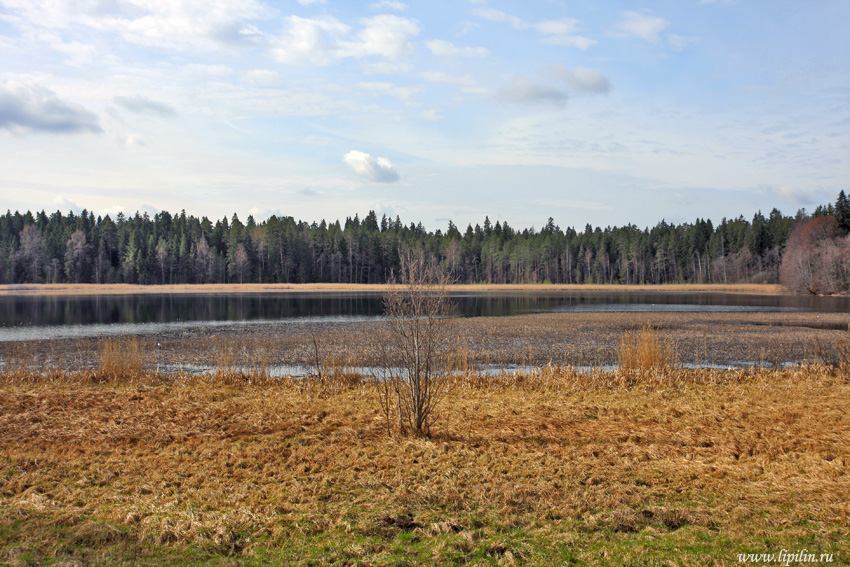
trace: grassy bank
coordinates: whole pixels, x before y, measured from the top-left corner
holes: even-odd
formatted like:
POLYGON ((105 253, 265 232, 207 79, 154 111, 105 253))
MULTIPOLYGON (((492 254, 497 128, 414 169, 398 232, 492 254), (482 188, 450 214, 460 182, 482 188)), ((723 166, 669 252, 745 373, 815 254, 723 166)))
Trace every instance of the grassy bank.
POLYGON ((182 565, 584 565, 735 565, 739 553, 777 553, 782 549, 834 554, 834 564, 847 564, 850 545, 850 419, 845 406, 850 393, 847 368, 821 365, 782 370, 694 371, 656 368, 581 374, 549 367, 532 374, 484 380, 474 376, 458 377, 441 407, 436 434, 432 439, 389 438, 371 387, 355 380, 278 381, 272 386, 226 386, 212 378, 161 379, 143 372, 93 385, 93 374, 67 375, 63 381, 4 377, 0 386, 0 564, 182 565))
MULTIPOLYGON (((0 295, 107 295, 130 294, 201 294, 266 293, 312 293, 363 292, 380 293, 387 289, 387 285, 373 284, 211 284, 149 285, 111 284, 17 284, 13 285, 0 285, 0 295)), ((656 285, 566 285, 544 284, 462 284, 448 287, 453 292, 507 292, 511 291, 532 292, 589 292, 596 291, 619 292, 706 292, 775 295, 789 292, 780 285, 768 284, 678 284, 656 285)))

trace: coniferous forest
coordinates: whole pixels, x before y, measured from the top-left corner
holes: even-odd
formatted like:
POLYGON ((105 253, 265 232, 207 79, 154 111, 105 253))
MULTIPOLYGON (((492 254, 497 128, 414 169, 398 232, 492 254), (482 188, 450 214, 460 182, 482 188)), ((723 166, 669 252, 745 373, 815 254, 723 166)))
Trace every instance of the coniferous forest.
POLYGON ((0 216, 0 283, 120 283, 155 284, 230 283, 383 283, 398 266, 400 251, 411 247, 435 258, 457 283, 561 283, 627 284, 780 282, 804 293, 833 293, 847 291, 850 266, 850 204, 843 190, 834 204, 820 206, 810 215, 801 209, 793 218, 774 209, 766 216, 758 211, 751 220, 742 216, 716 224, 699 218, 692 223, 672 224, 662 221, 650 229, 636 226, 561 228, 551 219, 540 229, 510 227, 507 222, 484 221, 462 230, 450 222, 445 230, 428 231, 422 226, 369 213, 362 219, 357 215, 342 222, 309 222, 274 216, 260 223, 250 216, 244 222, 235 215, 218 220, 171 213, 99 216, 85 210, 78 214, 15 212, 0 216))

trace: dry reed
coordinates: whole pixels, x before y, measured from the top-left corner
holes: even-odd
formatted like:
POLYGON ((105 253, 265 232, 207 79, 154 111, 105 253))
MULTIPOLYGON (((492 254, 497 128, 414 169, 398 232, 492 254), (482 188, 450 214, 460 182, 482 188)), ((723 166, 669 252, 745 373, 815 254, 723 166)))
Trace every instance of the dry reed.
POLYGON ((645 564, 655 553, 684 564, 733 562, 734 551, 764 544, 765 536, 783 546, 842 546, 850 542, 850 447, 850 418, 844 409, 850 384, 831 364, 790 369, 670 370, 683 376, 675 388, 651 383, 619 388, 617 372, 580 373, 553 366, 523 376, 457 377, 452 387, 464 389, 444 400, 433 439, 386 439, 383 423, 369 387, 340 384, 317 395, 318 381, 283 381, 270 386, 230 386, 198 379, 189 383, 41 385, 1 385, 0 390, 0 436, 4 441, 4 458, 0 464, 0 531, 12 537, 0 546, 0 563, 16 549, 78 563, 86 562, 74 550, 141 548, 161 553, 192 549, 248 561, 276 548, 280 563, 297 563, 302 552, 315 564, 374 563, 454 563, 441 553, 504 558, 508 551, 528 565, 556 561, 558 546, 569 545, 579 563, 594 563, 601 549, 614 547, 634 564, 645 564), (426 546, 427 555, 394 556, 404 533, 426 546))
POLYGON ((132 383, 145 377, 146 374, 138 337, 124 338, 102 338, 99 345, 100 357, 100 363, 92 372, 91 379, 96 382, 121 382, 132 383))
POLYGON ((661 381, 665 378, 670 376, 672 368, 678 365, 678 355, 673 347, 661 341, 654 328, 649 325, 646 325, 637 331, 626 331, 620 340, 617 359, 619 363, 618 372, 632 380, 643 381, 661 381))
MULTIPOLYGON (((382 293, 388 288, 388 284, 349 284, 314 283, 310 284, 186 284, 164 285, 104 284, 0 284, 0 295, 53 295, 168 294, 253 293, 316 293, 365 292, 382 293)), ((499 292, 518 291, 543 292, 562 291, 578 292, 591 291, 621 292, 627 291, 696 292, 768 294, 773 295, 788 293, 787 289, 775 284, 716 284, 612 285, 580 284, 455 284, 450 286, 451 291, 499 292)))

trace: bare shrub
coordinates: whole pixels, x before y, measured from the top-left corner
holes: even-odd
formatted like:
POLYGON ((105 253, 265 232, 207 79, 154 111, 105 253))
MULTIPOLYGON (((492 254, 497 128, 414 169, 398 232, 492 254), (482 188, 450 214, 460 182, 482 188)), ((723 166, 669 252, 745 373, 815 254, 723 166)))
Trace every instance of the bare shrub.
POLYGON ((447 288, 449 279, 436 263, 430 261, 422 254, 409 252, 402 255, 399 273, 391 275, 389 291, 384 294, 384 313, 387 323, 377 349, 381 370, 375 381, 388 427, 393 411, 397 412, 399 427, 402 432, 418 436, 428 436, 434 419, 434 409, 446 389, 450 371, 453 332, 450 317, 453 311, 447 288))

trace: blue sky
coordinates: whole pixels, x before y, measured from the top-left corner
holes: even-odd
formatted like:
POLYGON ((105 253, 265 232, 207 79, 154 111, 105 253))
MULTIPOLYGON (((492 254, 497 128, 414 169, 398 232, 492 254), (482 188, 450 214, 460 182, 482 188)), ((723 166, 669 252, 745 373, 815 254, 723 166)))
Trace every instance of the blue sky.
POLYGON ((833 200, 840 190, 850 188, 850 1, 677 0, 649 2, 596 2, 479 0, 470 2, 193 0, 0 0, 0 189, 3 209, 90 210, 99 213, 169 210, 213 217, 282 214, 306 220, 335 219, 371 210, 435 228, 500 219, 516 227, 542 226, 551 215, 560 226, 638 224, 729 217, 777 207, 787 214, 833 200))

